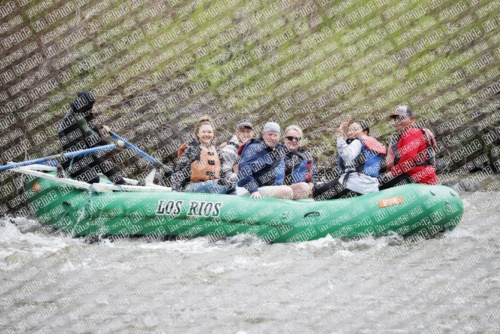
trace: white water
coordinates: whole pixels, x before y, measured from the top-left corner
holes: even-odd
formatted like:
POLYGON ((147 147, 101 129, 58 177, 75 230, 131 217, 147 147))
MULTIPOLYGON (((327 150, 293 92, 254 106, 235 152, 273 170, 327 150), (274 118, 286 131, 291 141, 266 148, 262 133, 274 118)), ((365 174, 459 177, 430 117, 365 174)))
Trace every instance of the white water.
MULTIPOLYGON (((461 193, 467 215, 455 230, 439 238, 406 244, 396 236, 345 242, 330 238, 294 244, 267 244, 253 237, 244 235, 213 243, 204 238, 190 240, 146 243, 133 240, 87 244, 81 240, 49 234, 41 230, 19 228, 6 218, 0 221, 0 330, 4 333, 300 333, 308 332, 348 333, 500 333, 500 208, 494 206, 489 208, 482 207, 487 200, 499 196, 499 192, 461 193), (480 210, 476 216, 469 214, 476 209, 480 210)), ((18 217, 16 223, 25 227, 37 223, 18 217)))

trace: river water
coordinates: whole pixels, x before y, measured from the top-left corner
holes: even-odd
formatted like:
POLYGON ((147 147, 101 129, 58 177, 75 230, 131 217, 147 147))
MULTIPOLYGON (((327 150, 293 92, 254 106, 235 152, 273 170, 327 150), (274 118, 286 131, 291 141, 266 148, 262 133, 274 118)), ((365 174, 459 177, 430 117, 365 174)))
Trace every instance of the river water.
POLYGON ((2 219, 0 223, 0 332, 5 333, 338 333, 500 333, 500 218, 499 191, 461 192, 465 210, 464 218, 455 230, 433 239, 409 242, 396 236, 348 241, 326 238, 315 241, 290 244, 267 244, 251 236, 243 235, 215 242, 202 238, 188 240, 144 243, 134 239, 88 244, 82 240, 54 235, 38 228, 20 229, 17 225, 33 225, 37 223, 24 218, 2 219))

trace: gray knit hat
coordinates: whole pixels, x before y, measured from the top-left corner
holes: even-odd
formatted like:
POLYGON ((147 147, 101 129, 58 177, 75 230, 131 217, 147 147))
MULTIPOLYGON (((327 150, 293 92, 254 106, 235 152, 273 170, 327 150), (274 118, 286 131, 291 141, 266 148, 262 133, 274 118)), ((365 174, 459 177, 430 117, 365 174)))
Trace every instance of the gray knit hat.
POLYGON ((262 132, 262 133, 269 132, 280 132, 280 126, 278 123, 274 122, 267 122, 264 126, 262 132))

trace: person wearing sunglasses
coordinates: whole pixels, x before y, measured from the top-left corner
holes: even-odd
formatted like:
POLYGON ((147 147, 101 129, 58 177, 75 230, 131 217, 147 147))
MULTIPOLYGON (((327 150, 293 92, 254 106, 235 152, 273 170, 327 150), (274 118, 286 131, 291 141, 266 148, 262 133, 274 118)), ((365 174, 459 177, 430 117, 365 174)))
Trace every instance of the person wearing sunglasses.
POLYGON ((284 143, 288 150, 288 151, 285 157, 285 173, 284 184, 289 186, 293 189, 294 193, 293 199, 300 199, 309 198, 316 179, 316 175, 314 167, 314 162, 311 153, 304 149, 302 145, 303 132, 301 128, 295 125, 290 125, 285 130, 284 143))
POLYGON ((313 189, 313 198, 316 200, 322 200, 358 196, 378 191, 378 177, 382 159, 386 152, 385 146, 369 135, 369 128, 366 122, 362 121, 352 122, 348 121, 341 124, 336 133, 337 138, 338 162, 341 175, 338 180, 333 180, 317 188, 313 189), (347 137, 344 133, 347 127, 347 137))
POLYGON ((419 128, 415 123, 415 116, 412 110, 406 106, 400 106, 388 116, 393 121, 397 132, 391 139, 386 160, 386 165, 387 172, 379 176, 380 190, 410 183, 437 184, 438 181, 434 164, 435 149, 437 148, 436 142, 433 134, 429 129, 419 128))
POLYGON ((260 137, 249 140, 244 146, 242 145, 239 150, 241 157, 238 174, 239 179, 236 188, 236 195, 241 196, 249 196, 252 198, 271 197, 270 198, 293 199, 293 191, 291 187, 283 185, 284 175, 284 157, 288 151, 280 142, 280 125, 274 122, 267 122, 264 126, 260 137))

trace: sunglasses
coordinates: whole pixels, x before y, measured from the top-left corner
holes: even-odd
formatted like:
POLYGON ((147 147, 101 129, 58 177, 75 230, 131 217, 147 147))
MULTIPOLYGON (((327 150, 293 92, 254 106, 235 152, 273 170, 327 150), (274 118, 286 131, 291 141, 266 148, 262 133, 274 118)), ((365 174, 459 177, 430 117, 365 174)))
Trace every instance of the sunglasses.
POLYGON ((402 115, 404 116, 398 116, 391 118, 394 120, 392 121, 397 121, 399 122, 404 120, 408 117, 406 116, 402 115))
POLYGON ((288 136, 285 137, 285 138, 290 141, 294 141, 298 142, 302 139, 300 137, 288 136))

